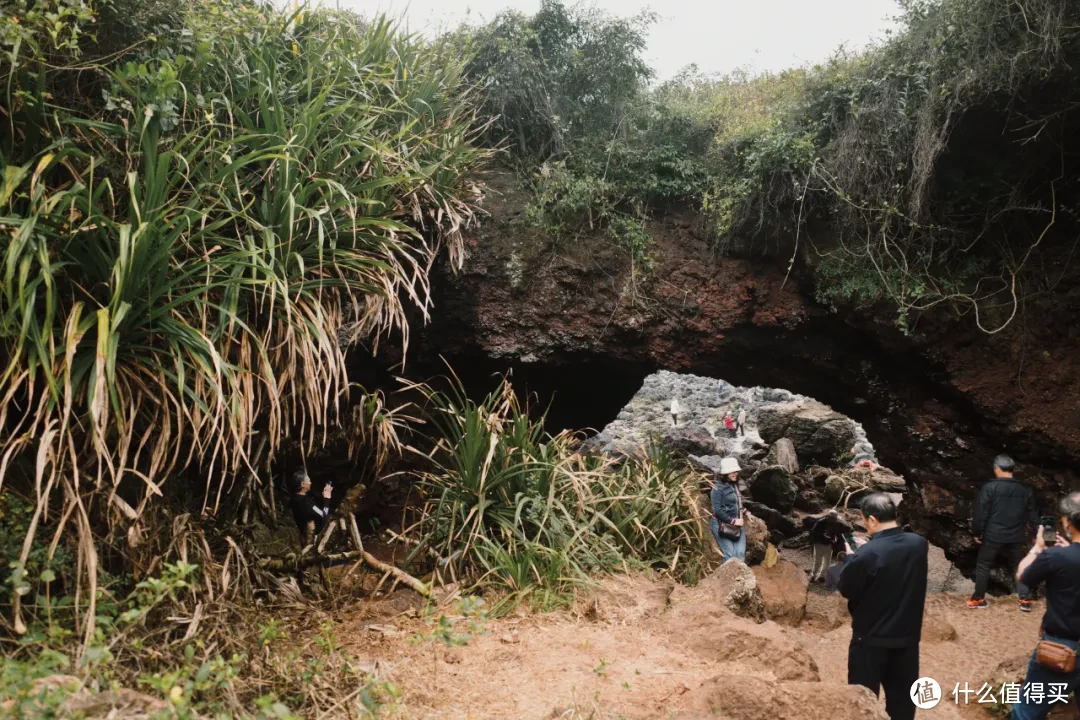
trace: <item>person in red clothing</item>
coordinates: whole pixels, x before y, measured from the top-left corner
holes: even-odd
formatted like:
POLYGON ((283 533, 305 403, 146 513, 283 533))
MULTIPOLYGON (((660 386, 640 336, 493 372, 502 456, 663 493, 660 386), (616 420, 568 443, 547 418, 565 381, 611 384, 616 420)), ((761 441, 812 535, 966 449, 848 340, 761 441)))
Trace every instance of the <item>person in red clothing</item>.
POLYGON ((730 413, 731 412, 726 412, 723 421, 725 429, 728 431, 731 437, 736 437, 736 427, 735 422, 730 413))

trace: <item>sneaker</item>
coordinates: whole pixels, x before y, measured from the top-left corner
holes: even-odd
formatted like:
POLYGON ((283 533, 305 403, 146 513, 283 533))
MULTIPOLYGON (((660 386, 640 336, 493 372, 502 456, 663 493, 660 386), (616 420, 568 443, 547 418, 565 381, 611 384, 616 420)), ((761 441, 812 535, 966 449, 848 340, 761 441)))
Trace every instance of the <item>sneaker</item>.
POLYGON ((1023 612, 1032 612, 1032 601, 1027 599, 1019 599, 1019 609, 1023 612))
POLYGON ((967 609, 983 609, 988 608, 988 602, 984 599, 978 599, 980 600, 971 599, 966 602, 967 609))

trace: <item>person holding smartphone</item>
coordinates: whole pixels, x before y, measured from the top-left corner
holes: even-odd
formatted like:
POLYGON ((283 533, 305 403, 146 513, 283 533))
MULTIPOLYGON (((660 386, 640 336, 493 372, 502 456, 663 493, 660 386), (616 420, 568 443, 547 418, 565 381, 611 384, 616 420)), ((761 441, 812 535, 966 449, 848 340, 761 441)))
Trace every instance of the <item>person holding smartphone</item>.
POLYGON ((1080 492, 1073 492, 1059 502, 1057 524, 1061 532, 1052 534, 1053 542, 1048 542, 1051 535, 1040 524, 1035 542, 1019 565, 1016 577, 1017 582, 1030 586, 1046 583, 1046 611, 1041 624, 1040 641, 1030 660, 1019 703, 1012 705, 1012 720, 1043 720, 1055 706, 1051 702, 1033 702, 1026 691, 1032 684, 1040 684, 1044 688, 1064 688, 1064 697, 1080 689, 1080 673, 1076 666, 1076 655, 1080 639, 1080 492))

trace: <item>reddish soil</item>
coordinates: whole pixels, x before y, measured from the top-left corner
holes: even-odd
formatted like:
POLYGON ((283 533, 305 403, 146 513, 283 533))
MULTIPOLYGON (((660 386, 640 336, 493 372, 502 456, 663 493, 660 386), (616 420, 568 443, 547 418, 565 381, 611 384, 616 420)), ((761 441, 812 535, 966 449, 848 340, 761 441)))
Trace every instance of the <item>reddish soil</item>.
MULTIPOLYGON (((545 614, 524 614, 488 621, 487 634, 458 649, 411 642, 407 639, 428 627, 401 603, 363 604, 363 614, 341 616, 338 639, 366 665, 375 665, 404 691, 398 717, 406 718, 484 719, 601 718, 699 718, 825 720, 883 717, 882 704, 845 685, 849 623, 840 598, 811 590, 807 619, 796 629, 738 618, 718 607, 708 583, 692 589, 676 587, 669 580, 641 575, 607 579, 572 609, 545 614), (835 626, 830 629, 820 621, 830 613, 835 626)), ((984 705, 957 706, 950 695, 956 683, 978 686, 992 678, 999 663, 1025 653, 1034 645, 1042 608, 1031 614, 1020 613, 1013 598, 994 599, 988 610, 970 611, 963 606, 965 595, 937 593, 928 598, 928 626, 934 629, 921 645, 922 673, 938 680, 947 698, 933 711, 919 711, 918 717, 990 720, 984 705)))

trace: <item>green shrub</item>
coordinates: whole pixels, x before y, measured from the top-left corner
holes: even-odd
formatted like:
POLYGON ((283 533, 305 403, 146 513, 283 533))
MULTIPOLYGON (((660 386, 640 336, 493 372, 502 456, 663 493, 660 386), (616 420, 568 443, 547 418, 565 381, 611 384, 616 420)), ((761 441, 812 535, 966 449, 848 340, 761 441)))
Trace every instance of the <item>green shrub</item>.
MULTIPOLYGON (((229 478, 252 467, 291 440, 309 452, 329 433, 352 424, 344 357, 349 344, 395 331, 407 338, 406 306, 428 307, 427 269, 441 246, 460 260, 461 232, 472 216, 476 189, 470 175, 486 155, 471 144, 474 118, 460 56, 446 46, 403 33, 384 18, 368 21, 318 10, 292 15, 242 0, 213 0, 180 6, 183 25, 101 58, 91 32, 125 37, 94 4, 23 0, 20 21, 4 15, 3 118, 0 128, 0 342, 1 448, 5 457, 4 493, 16 481, 39 489, 36 511, 49 509, 81 528, 84 573, 96 571, 90 523, 134 523, 170 476, 192 466, 203 470, 203 504, 216 510, 229 478), (72 492, 80 496, 91 517, 56 509, 72 492), (47 13, 66 7, 54 22, 47 13)), ((393 442, 378 427, 364 437, 393 442)))
POLYGON ((504 590, 510 602, 528 598, 545 607, 564 601, 569 591, 593 574, 633 566, 658 568, 691 582, 704 570, 700 560, 707 539, 697 502, 697 478, 656 445, 618 463, 611 459, 580 455, 575 450, 578 441, 569 434, 550 436, 543 431, 542 420, 531 420, 506 381, 482 402, 469 400, 459 387, 444 394, 424 388, 427 398, 426 417, 435 430, 437 470, 423 480, 425 503, 417 531, 420 540, 414 558, 425 552, 435 556, 438 573, 504 590))

